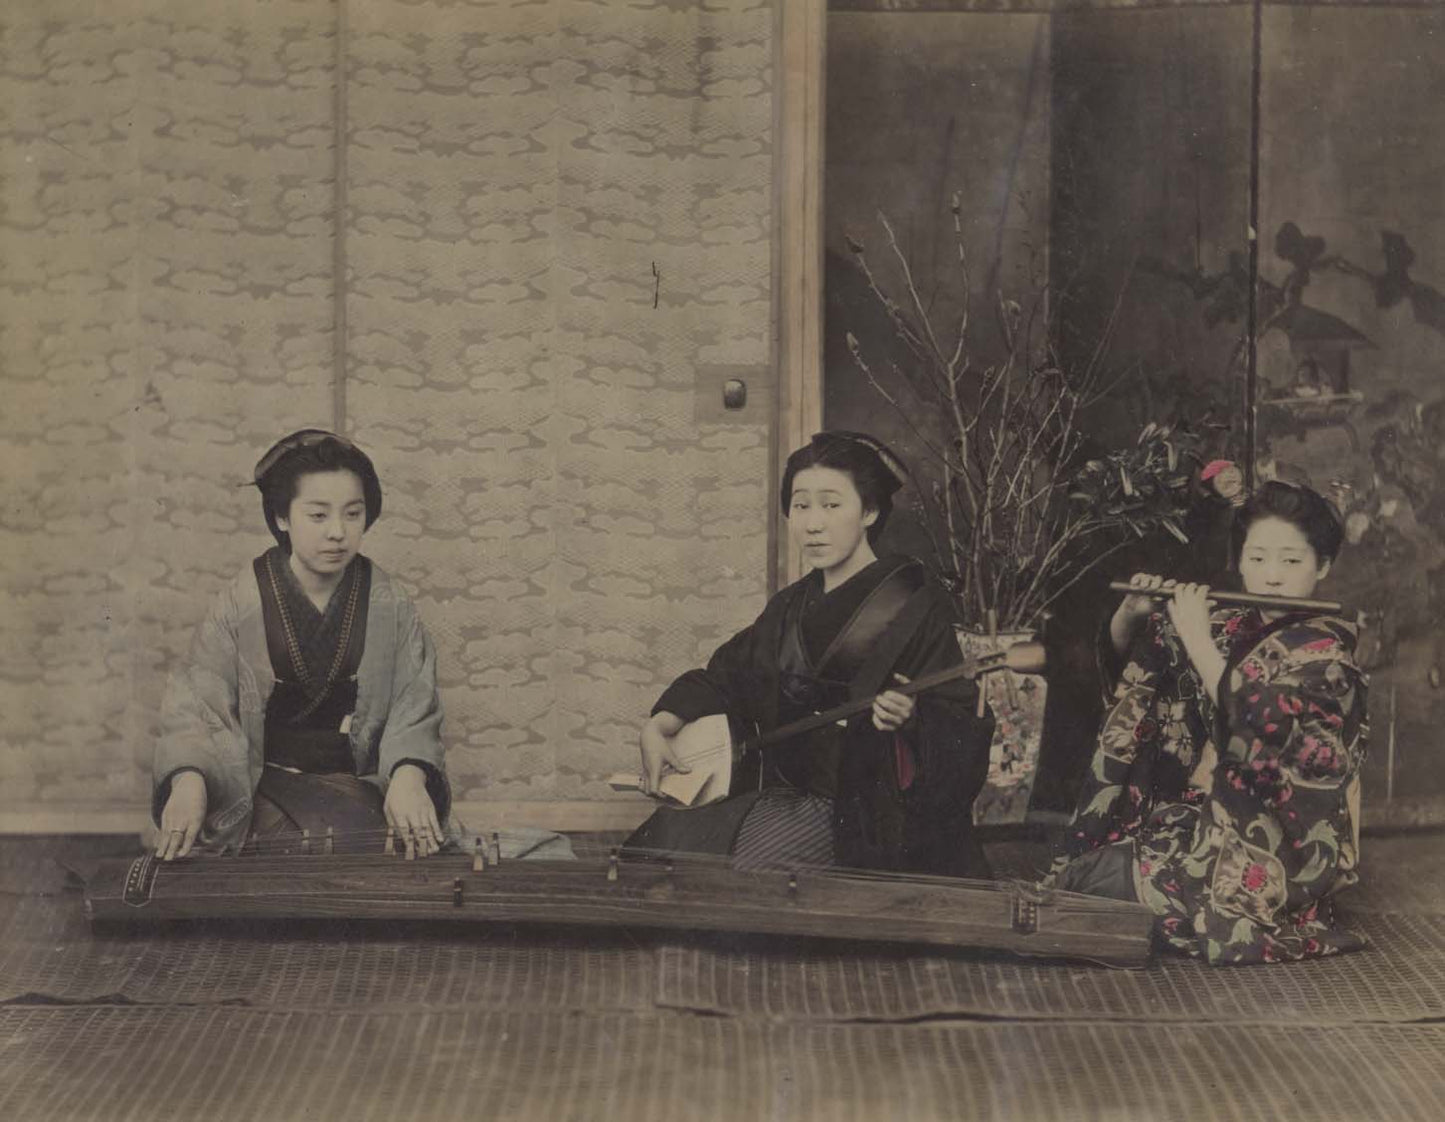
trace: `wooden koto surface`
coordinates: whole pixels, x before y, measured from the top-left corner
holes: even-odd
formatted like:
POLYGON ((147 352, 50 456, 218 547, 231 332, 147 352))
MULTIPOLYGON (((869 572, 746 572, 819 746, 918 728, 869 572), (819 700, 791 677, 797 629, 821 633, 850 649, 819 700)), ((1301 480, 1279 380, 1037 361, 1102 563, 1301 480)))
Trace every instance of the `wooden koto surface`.
POLYGON ((102 862, 87 887, 86 910, 91 921, 147 924, 189 919, 398 919, 629 926, 874 940, 1004 950, 1026 955, 1078 958, 1122 966, 1140 966, 1148 959, 1151 916, 1144 906, 1067 893, 1039 890, 1023 882, 998 882, 831 871, 739 872, 711 860, 571 861, 508 860, 477 869, 469 855, 438 855, 414 861, 387 855, 316 855, 201 857, 167 864, 150 857, 102 862))

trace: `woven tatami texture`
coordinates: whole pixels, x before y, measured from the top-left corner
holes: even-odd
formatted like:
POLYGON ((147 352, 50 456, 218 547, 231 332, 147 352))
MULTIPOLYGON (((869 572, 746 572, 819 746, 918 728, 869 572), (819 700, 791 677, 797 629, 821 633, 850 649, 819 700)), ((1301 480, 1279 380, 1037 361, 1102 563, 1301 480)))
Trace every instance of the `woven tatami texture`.
POLYGON ((1269 968, 1217 968, 1173 956, 1157 955, 1145 970, 1121 970, 994 957, 832 947, 813 943, 799 949, 734 949, 674 944, 662 948, 658 1003, 702 1012, 812 1020, 902 1020, 931 1016, 1344 1024, 1445 1019, 1445 917, 1378 915, 1350 920, 1371 938, 1372 947, 1360 953, 1269 968))
POLYGON ((664 1007, 727 1015, 825 1021, 898 1021, 937 1016, 1334 1024, 1415 1022, 1445 1019, 1445 919, 1429 916, 1371 915, 1352 921, 1372 939, 1365 952, 1269 969, 1217 969, 1172 956, 1156 956, 1147 969, 1130 971, 973 953, 941 953, 859 944, 722 938, 690 940, 617 930, 554 932, 506 927, 398 925, 184 925, 159 932, 92 935, 80 916, 78 899, 71 897, 19 898, 9 918, 0 923, 0 1000, 212 1004, 233 1003, 290 1008, 387 1007, 614 1010, 664 1007))
POLYGON ((503 928, 408 925, 179 925, 156 933, 92 935, 81 918, 78 897, 20 898, 8 920, 0 920, 0 1000, 45 1000, 71 1003, 121 1001, 148 1004, 245 1004, 294 1008, 343 1007, 444 1007, 602 1010, 652 1007, 654 996, 654 956, 616 932, 583 936, 503 928))
POLYGON ((1417 1026, 1176 1028, 1163 1035, 1151 1026, 1042 1023, 884 1026, 831 1026, 658 1014, 607 1014, 589 1018, 542 1012, 287 1012, 233 1009, 50 1009, 0 1008, 0 1116, 35 1122, 298 1119, 542 1119, 625 1118, 636 1122, 760 1118, 851 1120, 952 1118, 1070 1120, 1166 1117, 1183 1096, 1208 1105, 1211 1122, 1298 1118, 1327 1122, 1376 1118, 1431 1122, 1445 1116, 1444 1026, 1417 1026))

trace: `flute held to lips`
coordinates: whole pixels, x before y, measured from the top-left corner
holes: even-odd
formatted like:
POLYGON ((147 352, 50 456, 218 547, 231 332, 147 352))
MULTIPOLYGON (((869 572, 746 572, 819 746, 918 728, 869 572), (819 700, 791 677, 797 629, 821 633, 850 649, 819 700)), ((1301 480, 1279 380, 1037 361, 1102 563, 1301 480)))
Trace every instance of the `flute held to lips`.
MULTIPOLYGON (((1331 601, 1209 589, 1208 598, 1221 605, 1254 606, 1274 610, 1291 611, 1312 611, 1333 614, 1337 614, 1342 611, 1342 604, 1331 601)), ((1114 581, 1109 584, 1110 591, 1139 595, 1145 595, 1158 599, 1168 599, 1173 593, 1173 587, 1163 587, 1151 589, 1140 589, 1124 581, 1114 581)))

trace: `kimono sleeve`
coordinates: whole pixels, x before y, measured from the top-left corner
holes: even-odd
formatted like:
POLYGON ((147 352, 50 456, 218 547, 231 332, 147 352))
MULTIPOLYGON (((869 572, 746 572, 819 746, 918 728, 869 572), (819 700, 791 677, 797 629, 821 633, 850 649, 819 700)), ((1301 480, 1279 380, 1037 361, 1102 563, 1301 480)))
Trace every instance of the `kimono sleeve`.
POLYGON ((249 818, 251 790, 248 747, 241 720, 239 703, 241 664, 238 652, 238 615, 233 590, 227 589, 215 599, 196 631, 184 661, 174 669, 168 680, 161 708, 161 731, 153 756, 152 816, 157 825, 169 795, 173 777, 183 770, 196 770, 203 776, 206 785, 207 815, 203 836, 208 843, 249 818))
MULTIPOLYGON (((1147 831, 1149 817, 1155 806, 1187 797, 1189 775, 1208 729, 1207 697, 1165 612, 1153 612, 1135 634, 1116 674, 1101 661, 1101 670, 1112 677, 1112 696, 1100 724, 1088 769, 1083 776, 1070 822, 1055 843, 1053 861, 1048 879, 1051 884, 1075 858, 1147 831)), ((1100 651, 1113 648, 1106 634, 1100 640, 1100 651)))
MULTIPOLYGON (((970 805, 985 782, 995 717, 987 707, 982 718, 978 714, 979 685, 974 679, 962 678, 917 696, 915 721, 909 722, 901 732, 909 744, 925 785, 949 803, 964 800, 970 805)), ((958 666, 964 659, 947 611, 942 609, 927 616, 898 661, 898 672, 912 679, 958 666)))
POLYGON ((652 709, 653 714, 663 711, 671 712, 687 723, 708 715, 724 713, 740 717, 757 717, 752 708, 757 698, 759 677, 756 644, 757 625, 753 624, 734 635, 715 651, 706 668, 690 670, 681 675, 666 689, 652 709))
MULTIPOLYGON (((979 687, 974 680, 962 678, 917 696, 914 717, 892 735, 876 731, 867 713, 858 719, 861 735, 882 747, 890 777, 886 786, 899 788, 903 811, 902 834, 905 866, 914 870, 940 875, 988 878, 992 874, 972 827, 972 808, 987 779, 995 716, 986 706, 982 718, 978 714, 979 687)), ((895 670, 912 680, 959 665, 964 658, 946 604, 925 618, 895 664, 895 670)))
POLYGON ((398 596, 396 645, 390 699, 379 746, 378 775, 387 782, 394 769, 402 763, 412 763, 422 767, 427 777, 427 788, 440 818, 445 819, 450 807, 450 787, 446 776, 441 731, 443 712, 437 685, 437 663, 434 645, 409 598, 398 596))

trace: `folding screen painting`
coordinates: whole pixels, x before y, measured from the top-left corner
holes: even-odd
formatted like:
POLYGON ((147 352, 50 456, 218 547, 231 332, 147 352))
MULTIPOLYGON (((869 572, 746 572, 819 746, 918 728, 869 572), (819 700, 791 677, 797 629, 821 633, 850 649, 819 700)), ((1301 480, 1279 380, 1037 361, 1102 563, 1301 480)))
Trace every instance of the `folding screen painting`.
MULTIPOLYGON (((1348 546, 1322 592, 1361 616, 1376 728, 1364 783, 1375 821, 1416 813, 1404 798, 1445 791, 1431 733, 1445 718, 1440 612, 1445 611, 1445 540, 1440 449, 1445 431, 1445 302, 1438 152, 1445 133, 1439 48, 1445 14, 1436 3, 1085 2, 933 0, 833 0, 828 27, 826 416, 830 424, 881 429, 920 471, 922 502, 897 527, 896 542, 934 560, 963 590, 967 578, 946 546, 974 527, 945 521, 940 495, 959 484, 933 453, 959 435, 946 409, 930 408, 929 389, 886 301, 913 323, 930 322, 948 352, 967 311, 967 366, 985 380, 1006 364, 1014 332, 1037 327, 1036 343, 1020 351, 1024 381, 1057 375, 1086 384, 1073 463, 1128 464, 1138 495, 1073 486, 1135 524, 1092 538, 1086 574, 1029 621, 1046 632, 1052 664, 1041 745, 1000 738, 981 815, 1016 822, 1028 811, 1067 811, 1100 710, 1093 650, 1106 583, 1140 568, 1215 582, 1226 579, 1228 507, 1207 485, 1159 495, 1168 517, 1134 517, 1155 478, 1141 454, 1162 435, 1198 481, 1201 466, 1228 459, 1250 478, 1304 481, 1334 499, 1346 518, 1348 546)), ((995 705, 1025 724, 1039 724, 1014 691, 995 705)), ((983 601, 959 596, 963 622, 987 627, 983 601)), ((1014 550, 1012 560, 1026 572, 1038 559, 1014 550)))

